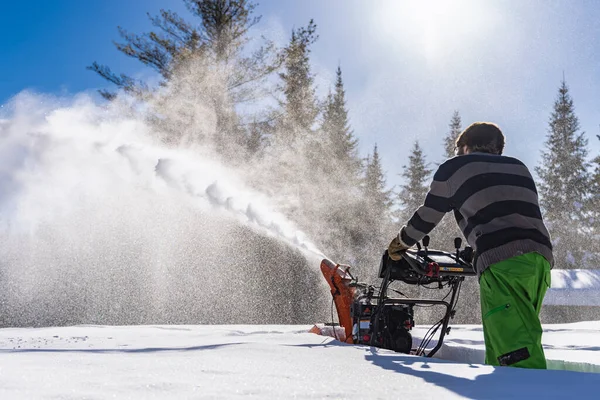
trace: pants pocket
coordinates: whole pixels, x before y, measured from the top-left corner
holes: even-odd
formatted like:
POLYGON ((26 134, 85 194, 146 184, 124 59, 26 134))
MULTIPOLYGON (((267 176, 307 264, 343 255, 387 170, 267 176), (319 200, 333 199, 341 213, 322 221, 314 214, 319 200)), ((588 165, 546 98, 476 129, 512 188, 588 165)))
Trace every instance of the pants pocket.
MULTIPOLYGON (((486 363, 492 365, 501 365, 500 358, 524 348, 533 348, 535 343, 534 339, 524 323, 518 311, 509 301, 498 306, 492 308, 484 314, 483 319, 484 334, 486 349, 486 363)), ((518 360, 519 361, 524 360, 528 357, 518 360)))
POLYGON ((498 312, 508 309, 510 306, 510 304, 508 303, 494 308, 488 311, 483 317, 485 319, 498 312))

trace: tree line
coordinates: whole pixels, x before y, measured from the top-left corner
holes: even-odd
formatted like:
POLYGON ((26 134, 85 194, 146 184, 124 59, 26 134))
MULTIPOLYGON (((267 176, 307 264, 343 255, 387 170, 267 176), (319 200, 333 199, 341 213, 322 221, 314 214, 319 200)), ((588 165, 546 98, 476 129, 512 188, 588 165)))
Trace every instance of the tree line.
MULTIPOLYGON (((371 268, 392 236, 424 199, 433 170, 417 140, 402 172, 404 184, 395 190, 388 187, 377 146, 365 157, 358 152, 358 140, 351 127, 341 64, 335 70, 335 79, 326 98, 318 98, 310 59, 312 46, 318 39, 316 23, 311 20, 304 26, 292 29, 286 45, 281 47, 266 38, 256 37, 251 29, 262 19, 255 14, 256 4, 249 0, 183 0, 191 16, 188 20, 169 10, 161 10, 157 16, 148 15, 154 30, 137 35, 119 27, 121 42, 115 42, 117 50, 153 69, 158 77, 158 83, 153 85, 113 71, 107 66, 94 61, 88 68, 117 87, 117 91, 101 90, 101 96, 110 101, 118 101, 119 90, 146 104, 144 116, 167 145, 210 149, 233 167, 249 172, 249 184, 281 201, 281 209, 314 239, 328 256, 338 261, 371 268)), ((558 268, 594 267, 600 258, 600 156, 590 157, 586 136, 580 129, 568 88, 563 79, 551 114, 540 164, 535 168, 543 211, 555 245, 558 268)), ((432 235, 434 245, 447 248, 460 233, 451 215, 447 215, 432 235)), ((446 136, 440 139, 444 158, 454 157, 454 143, 462 128, 460 113, 456 110, 450 120, 446 136)))

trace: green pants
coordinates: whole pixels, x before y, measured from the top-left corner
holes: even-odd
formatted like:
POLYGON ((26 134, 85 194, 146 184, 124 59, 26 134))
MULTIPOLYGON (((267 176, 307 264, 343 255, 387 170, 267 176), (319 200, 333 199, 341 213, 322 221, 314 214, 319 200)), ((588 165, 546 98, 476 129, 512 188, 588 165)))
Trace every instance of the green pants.
POLYGON ((486 352, 485 364, 497 366, 501 365, 526 368, 546 369, 546 361, 541 342, 542 330, 539 315, 543 299, 550 284, 550 264, 540 253, 527 253, 492 265, 481 274, 480 281, 480 296, 483 328, 486 352))

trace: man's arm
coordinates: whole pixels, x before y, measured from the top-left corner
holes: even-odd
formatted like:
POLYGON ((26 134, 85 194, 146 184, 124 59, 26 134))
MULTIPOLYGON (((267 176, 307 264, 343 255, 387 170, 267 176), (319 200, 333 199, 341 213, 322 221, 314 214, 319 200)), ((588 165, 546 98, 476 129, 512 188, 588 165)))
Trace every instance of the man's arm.
POLYGON ((441 180, 448 174, 439 172, 445 165, 443 163, 435 174, 428 193, 422 206, 417 209, 406 225, 401 228, 398 236, 401 243, 407 247, 411 247, 431 231, 442 219, 445 214, 452 210, 451 199, 451 195, 447 179, 441 180))

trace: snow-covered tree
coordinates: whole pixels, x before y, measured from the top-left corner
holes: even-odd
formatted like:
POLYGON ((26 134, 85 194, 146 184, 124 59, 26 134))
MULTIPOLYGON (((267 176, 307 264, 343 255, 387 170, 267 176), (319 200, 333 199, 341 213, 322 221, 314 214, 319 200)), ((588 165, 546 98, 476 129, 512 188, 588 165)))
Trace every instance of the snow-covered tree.
POLYGON ((588 142, 583 132, 579 133, 579 122, 574 110, 574 105, 566 83, 563 79, 560 88, 549 123, 548 131, 540 165, 535 169, 540 179, 538 187, 545 220, 548 226, 553 240, 556 265, 560 268, 580 268, 584 266, 585 245, 589 243, 582 233, 587 223, 585 206, 589 188, 590 180, 586 158, 588 153, 587 146, 588 142))

